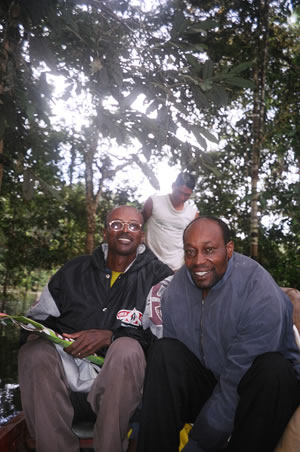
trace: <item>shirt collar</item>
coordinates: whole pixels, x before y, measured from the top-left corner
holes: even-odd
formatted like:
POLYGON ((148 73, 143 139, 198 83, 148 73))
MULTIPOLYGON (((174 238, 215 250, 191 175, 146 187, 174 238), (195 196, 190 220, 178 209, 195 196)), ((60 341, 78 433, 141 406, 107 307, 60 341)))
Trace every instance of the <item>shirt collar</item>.
MULTIPOLYGON (((129 265, 125 270, 123 273, 127 272, 131 266, 132 266, 136 259, 138 255, 144 253, 146 249, 145 245, 140 243, 136 251, 136 256, 135 258, 129 265)), ((102 243, 102 250, 104 254, 105 263, 107 261, 108 251, 108 244, 106 243, 102 243)))

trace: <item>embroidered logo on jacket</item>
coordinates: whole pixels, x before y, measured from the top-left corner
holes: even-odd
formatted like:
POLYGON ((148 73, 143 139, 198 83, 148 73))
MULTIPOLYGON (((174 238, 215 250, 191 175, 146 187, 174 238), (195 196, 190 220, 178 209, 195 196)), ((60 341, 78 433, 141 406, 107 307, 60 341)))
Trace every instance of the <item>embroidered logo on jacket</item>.
POLYGON ((162 324, 161 300, 162 295, 173 277, 173 275, 169 277, 168 277, 164 280, 160 282, 152 288, 149 295, 148 294, 147 305, 149 302, 150 308, 149 317, 151 321, 154 325, 161 326, 162 324))
POLYGON ((141 326, 142 324, 142 318, 143 314, 139 311, 134 308, 133 310, 122 310, 118 311, 116 318, 122 322, 124 324, 136 326, 141 326))

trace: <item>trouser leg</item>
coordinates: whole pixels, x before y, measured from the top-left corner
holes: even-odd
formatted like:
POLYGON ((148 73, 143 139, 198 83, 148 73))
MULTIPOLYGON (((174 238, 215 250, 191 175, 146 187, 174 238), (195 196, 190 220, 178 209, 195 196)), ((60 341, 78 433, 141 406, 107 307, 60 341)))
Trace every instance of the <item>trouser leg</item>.
POLYGON ((272 452, 281 436, 289 420, 299 404, 300 395, 298 382, 292 365, 280 353, 267 353, 256 358, 251 367, 241 380, 238 389, 240 400, 237 408, 234 428, 234 432, 229 443, 228 452, 272 452))
POLYGON ((202 366, 198 358, 183 344, 175 339, 164 338, 152 343, 147 359, 147 366, 144 387, 141 422, 138 439, 138 452, 177 452, 179 445, 179 433, 185 423, 194 421, 201 408, 210 396, 216 384, 213 374, 202 366))
POLYGON ((59 355, 53 345, 46 341, 40 338, 28 342, 21 347, 18 357, 18 370, 22 407, 24 411, 27 425, 32 436, 36 442, 36 452, 74 452, 79 451, 79 443, 78 439, 71 430, 74 412, 70 399, 63 366, 59 355))
POLYGON ((96 452, 126 452, 128 444, 128 437, 129 423, 130 419, 141 399, 142 395, 144 376, 146 363, 144 353, 139 343, 135 340, 130 338, 125 337, 118 339, 111 344, 106 355, 104 364, 92 387, 88 396, 88 400, 97 416, 94 433, 94 448, 96 452))

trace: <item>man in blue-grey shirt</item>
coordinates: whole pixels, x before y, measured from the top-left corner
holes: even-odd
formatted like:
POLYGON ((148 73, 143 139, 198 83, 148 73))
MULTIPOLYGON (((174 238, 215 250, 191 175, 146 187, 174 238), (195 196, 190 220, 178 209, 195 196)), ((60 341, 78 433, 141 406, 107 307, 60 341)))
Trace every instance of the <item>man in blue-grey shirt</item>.
POLYGON ((201 216, 190 223, 184 233, 185 264, 174 276, 162 295, 161 304, 163 323, 163 338, 155 341, 149 352, 144 390, 142 417, 137 452, 177 452, 179 444, 179 433, 185 423, 190 422, 193 426, 184 452, 217 452, 225 450, 231 452, 273 452, 281 435, 300 400, 299 380, 300 376, 299 353, 293 333, 292 305, 288 297, 275 282, 269 273, 254 260, 235 252, 229 229, 223 221, 215 217, 201 216))

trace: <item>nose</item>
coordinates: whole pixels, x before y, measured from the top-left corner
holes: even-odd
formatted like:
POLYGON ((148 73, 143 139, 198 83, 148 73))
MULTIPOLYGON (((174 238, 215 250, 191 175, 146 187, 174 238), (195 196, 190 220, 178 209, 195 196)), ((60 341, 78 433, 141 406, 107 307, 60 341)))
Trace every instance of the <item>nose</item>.
POLYGON ((201 266, 201 265, 205 264, 206 260, 206 256, 200 251, 198 251, 196 255, 193 259, 193 264, 197 266, 201 266))
POLYGON ((126 232, 128 232, 129 231, 128 224, 129 223, 124 223, 123 231, 126 232))

